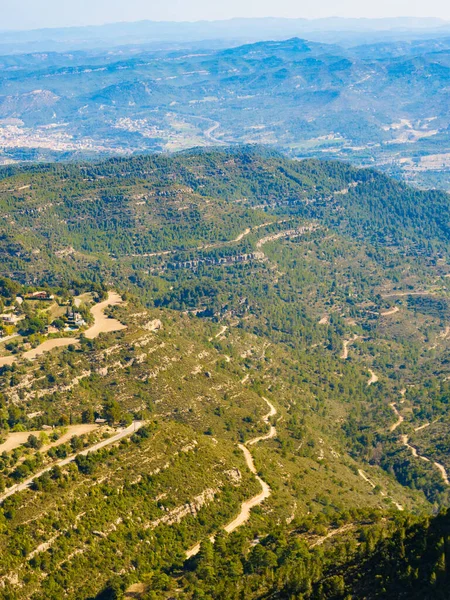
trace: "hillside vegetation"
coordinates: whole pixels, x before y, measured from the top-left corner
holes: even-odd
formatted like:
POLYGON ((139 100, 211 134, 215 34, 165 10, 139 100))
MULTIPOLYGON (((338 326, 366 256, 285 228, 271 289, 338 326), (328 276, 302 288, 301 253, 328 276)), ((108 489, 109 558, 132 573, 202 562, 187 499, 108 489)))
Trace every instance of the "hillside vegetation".
POLYGON ((448 575, 447 544, 449 397, 448 195, 438 192, 418 192, 373 171, 361 171, 340 163, 288 160, 277 154, 247 148, 72 165, 52 165, 3 169, 0 182, 2 334, 0 341, 0 583, 5 599, 112 598, 126 594, 152 598, 366 598, 443 597, 448 575), (223 530, 242 516, 238 526, 227 534, 223 530))

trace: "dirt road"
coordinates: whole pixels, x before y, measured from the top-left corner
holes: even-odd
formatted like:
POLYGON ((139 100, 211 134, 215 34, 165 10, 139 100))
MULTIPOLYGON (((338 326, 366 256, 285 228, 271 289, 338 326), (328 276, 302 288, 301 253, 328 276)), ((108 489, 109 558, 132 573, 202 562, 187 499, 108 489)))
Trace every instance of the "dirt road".
POLYGON ((424 456, 419 455, 416 448, 409 444, 409 439, 408 435, 401 435, 400 438, 402 444, 409 449, 414 457, 419 458, 427 462, 430 462, 428 458, 424 456))
POLYGON ((383 316, 389 316, 397 313, 398 311, 399 313, 399 307, 396 306, 384 312, 381 312, 380 315, 383 316))
MULTIPOLYGON (((239 242, 250 234, 262 228, 264 228, 274 224, 279 224, 288 222, 292 219, 281 219, 277 221, 269 221, 252 227, 248 227, 234 238, 230 240, 209 243, 197 246, 194 250, 200 251, 225 247, 239 242)), ((126 256, 136 258, 164 256, 175 254, 179 252, 179 249, 175 249, 171 250, 165 250, 157 252, 123 255, 126 256)), ((265 243, 266 238, 262 238, 258 243, 265 243)))
POLYGON ((102 333, 107 333, 119 331, 124 329, 127 327, 116 319, 112 319, 105 315, 105 309, 110 306, 114 306, 123 303, 122 298, 115 292, 109 291, 107 300, 106 300, 93 306, 91 309, 91 313, 94 318, 94 325, 84 332, 85 337, 89 339, 93 339, 97 337, 102 333))
MULTIPOLYGON (((37 437, 42 433, 48 434, 52 431, 43 431, 29 430, 31 431, 17 432, 13 432, 9 434, 6 440, 3 444, 0 444, 0 453, 5 451, 8 452, 26 443, 30 435, 34 435, 37 437)), ((75 435, 79 436, 84 434, 89 433, 98 428, 98 425, 92 424, 83 424, 79 425, 72 425, 67 427, 68 431, 55 442, 53 442, 42 447, 40 451, 44 451, 53 446, 56 446, 62 444, 71 439, 75 435)))
POLYGON ((228 326, 223 325, 225 326, 222 326, 220 331, 214 337, 215 339, 219 338, 227 331, 228 327, 228 326))
POLYGON ((17 359, 17 357, 13 355, 9 356, 3 357, 0 357, 0 367, 2 367, 6 365, 12 365, 17 359))
POLYGON ((390 403, 389 405, 392 409, 398 418, 398 420, 389 428, 390 432, 394 432, 397 428, 404 420, 404 418, 399 412, 397 408, 395 403, 390 403))
MULTIPOLYGON (((418 450, 413 446, 409 443, 409 437, 406 435, 402 435, 400 439, 402 444, 410 450, 414 458, 418 458, 426 462, 430 462, 439 470, 443 480, 446 485, 450 485, 448 474, 444 466, 436 461, 433 461, 429 458, 423 455, 419 454, 418 450)), ((419 428, 415 430, 417 431, 423 429, 426 425, 419 428)))
POLYGON ((348 352, 349 346, 353 344, 359 337, 360 336, 354 335, 353 339, 343 341, 343 350, 340 357, 345 360, 347 359, 349 354, 348 352))
POLYGON ((299 227, 295 229, 286 230, 276 233, 269 235, 258 240, 256 244, 256 248, 259 249, 265 244, 279 239, 286 238, 292 238, 301 236, 307 233, 312 232, 318 229, 319 225, 315 223, 311 223, 311 224, 299 227))
POLYGON ((53 467, 58 466, 60 467, 65 466, 75 460, 77 456, 81 455, 85 456, 102 448, 119 441, 125 437, 132 434, 145 424, 143 421, 135 421, 128 427, 120 431, 115 435, 92 446, 76 454, 52 464, 20 483, 12 487, 7 489, 4 493, 0 495, 0 504, 9 497, 14 494, 29 488, 32 482, 46 472, 50 471, 53 467))
POLYGON ((246 443, 247 446, 251 446, 256 444, 262 441, 276 437, 276 428, 270 424, 270 418, 277 414, 275 407, 266 399, 268 398, 263 397, 264 401, 268 404, 270 411, 263 417, 263 421, 268 425, 270 425, 270 429, 268 433, 262 436, 257 437, 250 440, 246 443))
POLYGON ((68 346, 72 344, 78 344, 79 340, 76 338, 56 338, 47 340, 35 348, 23 353, 21 357, 29 360, 33 360, 37 357, 42 355, 56 348, 68 346))
POLYGON ((310 545, 310 548, 313 548, 323 544, 327 540, 337 535, 340 535, 354 528, 356 526, 351 523, 342 526, 336 529, 332 530, 324 536, 321 536, 320 538, 310 545))
POLYGON ((224 144, 223 140, 221 140, 212 135, 214 131, 215 131, 220 128, 220 123, 218 122, 214 122, 214 124, 204 132, 205 137, 211 141, 216 143, 223 144, 224 144))
POLYGON ((369 386, 373 384, 378 382, 379 378, 372 369, 368 369, 370 376, 370 378, 367 384, 369 386))
MULTIPOLYGON (((376 486, 376 485, 372 480, 368 478, 366 474, 360 469, 358 469, 358 473, 362 479, 368 483, 374 490, 376 486)), ((403 511, 404 507, 396 501, 390 496, 386 496, 388 495, 383 491, 381 491, 380 494, 381 496, 389 498, 393 503, 399 511, 403 511)))
POLYGON ((416 296, 437 295, 437 292, 431 291, 413 291, 409 292, 393 292, 386 294, 381 294, 382 299, 383 298, 395 297, 416 296))
MULTIPOLYGON (((262 419, 270 428, 268 434, 251 439, 244 444, 237 445, 243 453, 249 470, 253 473, 261 486, 261 492, 248 500, 242 503, 240 512, 236 518, 225 526, 224 529, 227 533, 231 533, 246 522, 250 518, 251 509, 265 501, 271 494, 270 486, 257 474, 252 455, 248 447, 256 444, 264 440, 270 439, 276 436, 276 428, 270 424, 270 418, 277 414, 276 409, 267 398, 263 398, 269 407, 269 411, 262 419)), ((198 553, 200 549, 200 542, 186 552, 186 557, 190 558, 198 553)), ((214 542, 215 537, 211 536, 209 541, 214 542)))
POLYGON ((449 477, 445 468, 442 464, 435 462, 434 463, 433 463, 435 466, 441 473, 441 475, 446 485, 450 485, 449 477))

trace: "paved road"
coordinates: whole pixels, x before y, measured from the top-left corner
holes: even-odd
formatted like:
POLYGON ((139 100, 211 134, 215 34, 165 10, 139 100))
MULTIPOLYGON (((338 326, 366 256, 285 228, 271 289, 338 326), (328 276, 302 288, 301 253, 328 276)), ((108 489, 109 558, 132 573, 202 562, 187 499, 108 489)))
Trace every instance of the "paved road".
POLYGON ((85 456, 100 449, 112 444, 133 433, 145 424, 143 421, 135 421, 127 428, 123 429, 113 436, 94 445, 76 454, 61 460, 43 469, 22 482, 6 490, 0 497, 0 504, 4 502, 4 500, 16 493, 28 489, 32 482, 46 472, 50 471, 54 466, 64 466, 75 460, 77 456, 81 455, 85 456))

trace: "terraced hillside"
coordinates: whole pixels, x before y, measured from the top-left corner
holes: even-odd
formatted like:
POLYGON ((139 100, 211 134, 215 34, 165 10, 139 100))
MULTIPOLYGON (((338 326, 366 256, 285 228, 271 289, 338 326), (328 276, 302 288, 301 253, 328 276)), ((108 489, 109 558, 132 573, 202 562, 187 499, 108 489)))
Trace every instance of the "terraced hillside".
MULTIPOLYGON (((332 557, 347 546, 347 559, 362 564, 416 513, 418 521, 448 507, 448 317, 448 195, 436 192, 416 192, 377 173, 319 161, 296 162, 252 149, 111 161, 94 165, 51 166, 4 170, 0 181, 3 224, 1 297, 5 320, 0 341, 1 441, 1 584, 6 598, 117 597, 125 590, 154 598, 195 598, 198 590, 217 598, 262 597, 271 593, 337 598, 356 591, 354 571, 346 563, 324 597, 332 557), (293 583, 281 567, 290 552, 302 555, 315 577, 293 583), (211 576, 216 546, 223 556, 234 555, 236 569, 211 576), (275 573, 293 585, 287 593, 275 573), (73 331, 77 311, 83 323, 73 331), (361 539, 368 554, 358 554, 361 539)), ((439 557, 428 562, 439 584, 439 557)))
MULTIPOLYGON (((105 581, 115 573, 119 561, 123 572, 141 572, 173 563, 174 555, 183 563, 183 553, 206 534, 215 533, 239 512, 239 503, 258 494, 260 485, 248 468, 238 444, 266 433, 264 392, 277 406, 276 438, 249 447, 263 481, 269 484, 272 493, 254 515, 255 521, 263 531, 279 520, 292 522, 306 514, 320 514, 326 505, 328 515, 357 508, 362 505, 389 510, 425 507, 425 501, 417 493, 405 491, 378 468, 372 475, 379 487, 375 492, 358 473, 358 464, 347 455, 334 429, 332 413, 346 415, 337 399, 330 398, 322 409, 331 416, 329 421, 317 416, 309 398, 314 389, 301 383, 294 360, 283 350, 267 350, 266 342, 253 335, 228 330, 168 311, 148 311, 131 300, 115 314, 127 327, 122 332, 106 334, 77 348, 53 351, 29 364, 21 360, 3 373, 3 395, 6 405, 40 414, 22 422, 22 427, 41 429, 44 421, 58 423, 67 414, 72 423, 90 419, 89 415, 105 415, 112 426, 129 417, 139 422, 120 440, 82 458, 83 448, 94 448, 103 435, 116 435, 102 424, 86 436, 52 447, 8 452, 3 458, 3 491, 2 582, 11 594, 19 582, 24 597, 34 589, 46 598, 66 590, 73 597, 82 590, 86 597, 100 588, 99 568, 105 581), (164 545, 165 552, 156 551, 154 564, 145 548, 156 543, 164 545), (31 489, 20 491, 20 480, 32 480, 31 489), (74 382, 69 391, 65 383, 68 378, 74 382), (285 364, 281 374, 275 366, 285 364), (41 370, 43 378, 32 374, 41 370)), ((333 389, 333 380, 351 381, 357 377, 362 390, 366 384, 365 374, 343 364, 340 372, 321 385, 333 389)))

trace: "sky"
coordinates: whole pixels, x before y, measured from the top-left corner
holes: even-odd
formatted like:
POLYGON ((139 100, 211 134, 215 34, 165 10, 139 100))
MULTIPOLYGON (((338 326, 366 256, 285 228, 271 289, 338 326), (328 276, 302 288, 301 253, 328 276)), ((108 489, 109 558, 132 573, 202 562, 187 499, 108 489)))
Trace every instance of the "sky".
POLYGON ((67 0, 0 0, 0 30, 89 25, 96 25, 120 21, 163 20, 187 21, 225 19, 236 17, 292 17, 315 18, 335 16, 348 17, 394 17, 399 16, 438 17, 450 20, 450 0, 317 0, 313 2, 309 0, 67 0))

